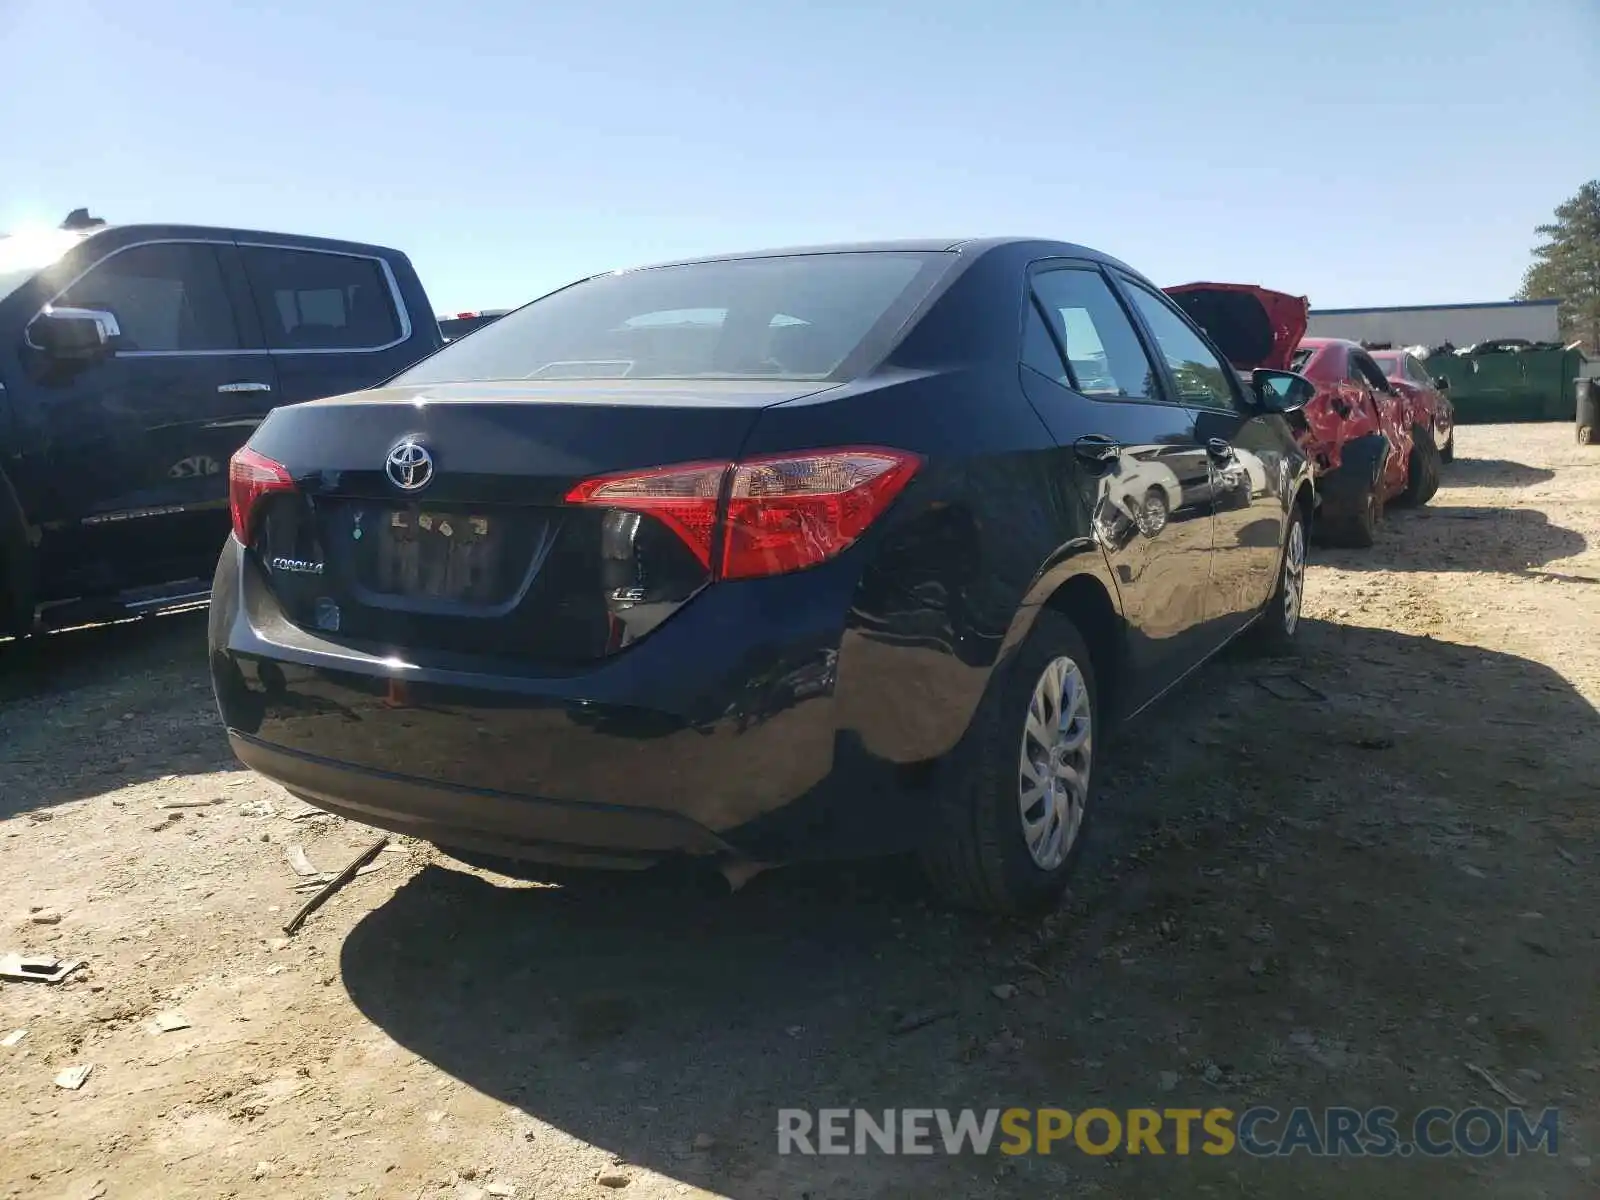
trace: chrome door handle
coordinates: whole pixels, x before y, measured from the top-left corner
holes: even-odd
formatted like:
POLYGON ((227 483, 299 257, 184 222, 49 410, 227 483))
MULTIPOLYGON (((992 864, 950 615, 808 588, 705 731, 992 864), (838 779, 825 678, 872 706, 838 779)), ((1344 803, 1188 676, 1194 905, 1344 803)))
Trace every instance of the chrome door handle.
POLYGON ((263 382, 242 381, 223 384, 217 388, 218 393, 223 394, 256 393, 264 393, 272 391, 271 385, 263 382))
POLYGON ((1233 457, 1233 447, 1225 440, 1217 438, 1208 439, 1206 444, 1207 452, 1212 458, 1225 461, 1233 457))

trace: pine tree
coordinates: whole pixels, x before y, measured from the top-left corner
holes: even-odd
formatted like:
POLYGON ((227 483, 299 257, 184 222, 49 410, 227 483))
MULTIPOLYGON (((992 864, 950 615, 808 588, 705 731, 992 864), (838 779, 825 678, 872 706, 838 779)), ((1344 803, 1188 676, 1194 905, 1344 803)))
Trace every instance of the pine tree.
POLYGON ((1534 263, 1526 271, 1517 299, 1560 298, 1559 319, 1564 342, 1581 340, 1590 356, 1600 354, 1600 179, 1583 184, 1577 194, 1556 208, 1554 223, 1537 226, 1535 232, 1547 240, 1533 250, 1534 263))

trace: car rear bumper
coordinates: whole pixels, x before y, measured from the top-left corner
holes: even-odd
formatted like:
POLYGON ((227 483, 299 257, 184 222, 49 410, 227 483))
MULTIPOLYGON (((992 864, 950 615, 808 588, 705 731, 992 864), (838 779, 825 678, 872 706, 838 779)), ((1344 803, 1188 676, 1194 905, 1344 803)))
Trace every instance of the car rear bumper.
POLYGON ((565 801, 465 787, 364 768, 279 748, 230 729, 230 745, 241 762, 318 807, 359 822, 458 849, 538 861, 613 868, 641 867, 673 855, 739 857, 743 853, 710 831, 679 814, 639 807, 565 801))
POLYGON ((710 587, 642 641, 587 669, 560 674, 521 672, 515 657, 473 662, 439 656, 415 663, 330 641, 285 621, 249 556, 231 538, 214 579, 209 656, 218 705, 239 760, 311 802, 352 819, 466 850, 544 861, 633 867, 672 855, 734 855, 770 861, 905 849, 912 797, 883 748, 947 747, 958 739, 965 719, 903 737, 892 708, 872 701, 912 655, 949 658, 917 647, 861 646, 862 637, 845 633, 856 569, 840 561, 795 576, 710 587), (838 688, 842 645, 856 644, 858 692, 848 703, 838 688))

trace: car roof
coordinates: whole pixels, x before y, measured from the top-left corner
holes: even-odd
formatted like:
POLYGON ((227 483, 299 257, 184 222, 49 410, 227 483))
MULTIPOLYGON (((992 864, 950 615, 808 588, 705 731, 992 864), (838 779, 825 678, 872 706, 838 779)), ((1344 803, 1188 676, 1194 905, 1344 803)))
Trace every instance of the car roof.
POLYGON ((1326 347, 1335 346, 1358 350, 1362 349, 1359 342, 1348 339, 1318 336, 1318 337, 1304 337, 1299 344, 1301 348, 1320 349, 1326 347))
POLYGON ((388 247, 346 239, 330 238, 304 234, 185 224, 141 223, 143 224, 101 225, 87 231, 86 241, 116 241, 124 244, 148 240, 235 240, 242 243, 263 242, 282 245, 286 247, 354 251, 377 256, 404 257, 400 251, 388 247))
POLYGON ((880 252, 923 253, 957 253, 976 257, 995 249, 1028 247, 1040 257, 1066 257, 1087 259, 1118 267, 1137 275, 1137 271, 1109 255, 1085 246, 1037 237, 1018 236, 917 238, 807 245, 704 255, 628 268, 641 270, 724 261, 815 254, 880 252))

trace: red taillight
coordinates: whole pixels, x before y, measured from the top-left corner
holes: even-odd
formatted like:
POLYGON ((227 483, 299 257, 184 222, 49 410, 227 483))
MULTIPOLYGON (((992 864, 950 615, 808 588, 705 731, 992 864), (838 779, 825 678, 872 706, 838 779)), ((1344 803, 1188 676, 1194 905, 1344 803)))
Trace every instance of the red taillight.
POLYGON ((848 448, 763 457, 732 463, 699 463, 603 477, 581 483, 566 496, 568 503, 593 504, 648 513, 670 526, 717 579, 736 579, 775 575, 804 569, 832 558, 853 543, 891 503, 920 466, 921 459, 906 452, 873 448, 848 448), (711 558, 720 533, 720 551, 714 566, 711 558))
POLYGON ((730 463, 698 463, 595 478, 576 485, 566 496, 567 503, 597 505, 647 513, 667 524, 688 546, 704 566, 709 568, 721 488, 730 463))
POLYGON ((252 517, 256 506, 262 498, 271 493, 294 490, 294 483, 287 469, 281 464, 247 447, 243 447, 232 456, 229 465, 229 492, 233 531, 240 542, 249 545, 252 517))

